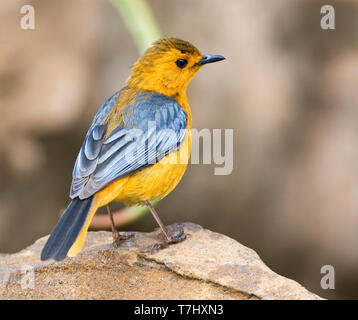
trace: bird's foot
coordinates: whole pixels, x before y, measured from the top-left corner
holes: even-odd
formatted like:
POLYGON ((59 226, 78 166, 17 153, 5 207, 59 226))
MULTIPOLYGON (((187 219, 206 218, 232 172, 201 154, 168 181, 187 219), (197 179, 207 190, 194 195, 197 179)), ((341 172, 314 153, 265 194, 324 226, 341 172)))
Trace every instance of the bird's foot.
POLYGON ((169 237, 166 240, 167 244, 180 242, 186 239, 186 235, 184 232, 183 226, 181 225, 179 225, 177 229, 173 232, 169 233, 169 237))
POLYGON ((161 249, 165 248, 169 246, 169 244, 176 243, 180 242, 186 239, 186 235, 182 226, 179 226, 177 230, 174 230, 174 232, 168 232, 165 236, 165 240, 161 241, 149 246, 142 249, 141 248, 141 252, 146 253, 153 253, 161 249))
POLYGON ((113 232, 112 234, 113 238, 113 244, 115 248, 119 247, 120 243, 122 240, 126 240, 130 239, 135 236, 134 232, 127 232, 121 233, 117 232, 113 232))

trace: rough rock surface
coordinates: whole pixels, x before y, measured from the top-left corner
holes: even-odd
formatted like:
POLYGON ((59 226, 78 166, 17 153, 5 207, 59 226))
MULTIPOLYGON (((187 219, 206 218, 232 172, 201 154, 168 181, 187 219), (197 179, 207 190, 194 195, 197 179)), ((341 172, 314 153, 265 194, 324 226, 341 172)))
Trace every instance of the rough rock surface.
POLYGON ((135 233, 135 237, 122 243, 119 248, 113 248, 111 232, 89 232, 84 250, 77 257, 68 258, 61 262, 48 261, 42 263, 38 257, 47 237, 41 238, 29 247, 16 254, 0 254, 0 299, 173 299, 321 299, 316 295, 311 293, 296 282, 276 274, 265 265, 254 251, 223 235, 210 231, 191 223, 184 223, 184 229, 188 236, 186 240, 155 252, 142 252, 144 248, 161 240, 162 236, 159 230, 149 233, 135 233))

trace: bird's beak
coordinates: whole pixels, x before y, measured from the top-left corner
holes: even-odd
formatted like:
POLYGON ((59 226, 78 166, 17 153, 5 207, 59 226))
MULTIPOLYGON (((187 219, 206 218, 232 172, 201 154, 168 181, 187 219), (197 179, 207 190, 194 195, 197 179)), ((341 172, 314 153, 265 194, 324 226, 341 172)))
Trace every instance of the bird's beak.
POLYGON ((220 55, 204 54, 202 57, 202 59, 196 63, 195 64, 194 66, 201 66, 205 64, 211 63, 223 60, 226 58, 220 55))

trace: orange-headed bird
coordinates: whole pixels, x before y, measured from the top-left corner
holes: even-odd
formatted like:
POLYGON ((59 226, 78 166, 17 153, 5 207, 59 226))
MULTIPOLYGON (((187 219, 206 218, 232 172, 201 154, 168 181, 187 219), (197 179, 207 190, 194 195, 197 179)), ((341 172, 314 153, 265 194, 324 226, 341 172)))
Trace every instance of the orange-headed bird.
POLYGON ((147 205, 162 230, 165 239, 162 243, 166 244, 183 240, 185 236, 181 228, 176 235, 170 234, 149 202, 153 200, 160 200, 170 193, 180 181, 186 169, 190 157, 191 139, 190 135, 191 123, 191 112, 186 93, 187 86, 195 74, 203 65, 225 59, 219 55, 202 55, 198 49, 188 42, 175 38, 164 38, 154 43, 134 65, 125 87, 108 99, 100 108, 96 114, 77 157, 72 176, 73 177, 70 193, 72 201, 62 215, 47 241, 41 253, 41 259, 46 260, 52 258, 59 261, 69 256, 75 256, 81 251, 90 222, 99 207, 106 206, 111 219, 113 236, 115 243, 129 236, 119 234, 114 225, 109 203, 113 201, 123 202, 127 205, 147 205))

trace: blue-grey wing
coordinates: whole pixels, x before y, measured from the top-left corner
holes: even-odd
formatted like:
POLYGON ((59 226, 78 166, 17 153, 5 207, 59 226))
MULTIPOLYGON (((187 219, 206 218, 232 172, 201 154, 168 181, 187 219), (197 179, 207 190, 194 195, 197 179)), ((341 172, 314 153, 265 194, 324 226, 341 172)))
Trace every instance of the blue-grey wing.
POLYGON ((89 177, 94 171, 96 167, 98 159, 97 160, 102 144, 103 138, 107 129, 107 125, 102 125, 103 120, 105 119, 109 112, 116 103, 120 94, 120 90, 106 100, 103 105, 99 108, 87 133, 84 141, 76 160, 72 175, 72 183, 70 192, 70 196, 72 199, 78 196, 86 183, 89 177))
POLYGON ((152 93, 148 99, 148 94, 143 94, 137 97, 137 101, 135 105, 129 105, 124 109, 123 114, 124 125, 114 129, 108 137, 98 140, 94 139, 101 136, 102 125, 95 126, 92 130, 96 129, 98 134, 93 135, 89 134, 87 138, 90 140, 89 145, 86 149, 86 139, 80 151, 86 157, 84 162, 89 173, 85 181, 83 175, 78 178, 73 180, 73 185, 78 191, 73 196, 78 196, 82 199, 87 198, 103 188, 110 183, 127 175, 158 162, 170 152, 178 149, 183 141, 186 133, 187 115, 178 103, 174 100, 164 95, 152 93), (89 166, 85 161, 94 161, 93 167, 89 166), (99 141, 101 141, 101 147, 96 146, 99 141), (81 188, 77 187, 79 184, 81 188))

